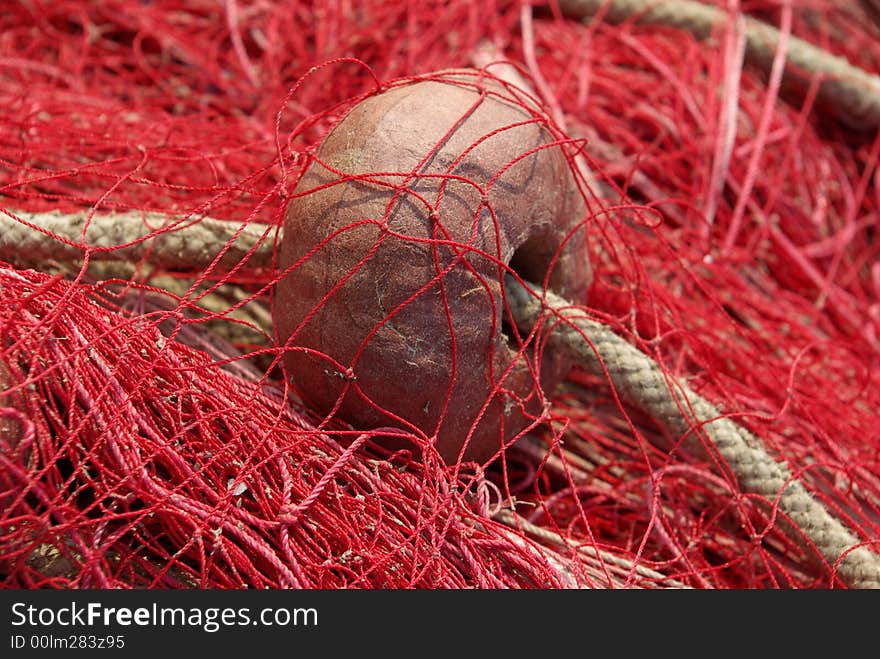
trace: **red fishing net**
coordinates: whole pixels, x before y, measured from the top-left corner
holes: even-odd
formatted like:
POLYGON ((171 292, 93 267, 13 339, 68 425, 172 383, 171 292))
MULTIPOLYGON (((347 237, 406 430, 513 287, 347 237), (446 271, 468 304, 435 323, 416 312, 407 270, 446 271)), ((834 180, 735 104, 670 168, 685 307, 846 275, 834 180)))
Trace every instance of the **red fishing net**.
MULTIPOLYGON (((117 0, 102 2, 7 2, 0 14, 0 581, 5 588, 514 587, 810 588, 880 586, 880 242, 880 130, 836 111, 819 77, 780 56, 752 57, 753 21, 778 27, 782 42, 807 41, 874 76, 880 73, 880 24, 874 2, 721 2, 711 33, 614 14, 619 3, 594 3, 583 21, 569 2, 316 2, 117 0), (719 423, 681 408, 682 427, 615 379, 628 368, 623 356, 567 366, 558 386, 541 388, 537 374, 557 362, 552 321, 516 330, 502 286, 505 269, 551 289, 576 272, 567 303, 656 363, 673 393, 686 386, 707 402, 753 457, 734 460, 719 423), (442 162, 429 144, 397 144, 388 125, 377 140, 389 152, 386 169, 331 163, 332 177, 317 183, 305 173, 325 156, 319 147, 357 104, 423 79, 440 80, 475 97, 441 133, 447 146, 457 127, 500 99, 519 114, 456 145, 457 163, 442 162), (548 254, 537 272, 502 246, 518 169, 543 158, 556 161, 576 183, 578 211, 562 219, 566 244, 582 237, 583 250, 548 254), (370 255, 326 264, 319 238, 288 232, 295 258, 280 249, 285 212, 341 188, 380 197, 380 209, 329 227, 341 236, 375 230, 370 255), (325 272, 333 265, 339 273, 303 307, 330 330, 310 346, 275 334, 277 283, 300 272, 325 272), (438 371, 369 360, 369 338, 406 321, 410 309, 437 323, 438 371), (351 327, 371 370, 337 346, 352 343, 331 300, 342 289, 380 303, 375 327, 351 327), (494 447, 485 461, 438 454, 433 439, 469 446, 481 425, 514 409, 521 422, 489 434, 494 447), (483 170, 469 169, 467 157, 509 132, 529 129, 547 136, 483 170), (391 240, 398 240, 399 272, 387 261, 389 291, 357 272, 391 240), (434 207, 432 234, 412 235, 393 223, 402 205, 434 207), (500 306, 460 324, 452 298, 449 290, 500 306), (465 229, 489 222, 484 243, 448 224, 456 201, 467 207, 465 229), (432 275, 413 290, 406 260, 427 254, 432 275), (455 393, 448 366, 492 386, 455 393), (296 370, 317 363, 334 387, 329 394, 296 370), (495 369, 491 345, 502 340, 516 359, 495 369), (220 225, 204 242, 174 238, 220 225), (452 79, 436 72, 467 67, 484 71, 452 79), (483 352, 466 353, 471 334, 482 336, 483 352), (342 395, 360 397, 362 411, 340 401, 342 395), (419 397, 433 386, 439 393, 430 406, 419 397), (462 291, 462 270, 478 284, 462 291), (410 422, 423 406, 428 423, 410 422), (412 406, 393 407, 411 391, 412 406)), ((542 218, 551 197, 526 189, 527 212, 542 218)), ((700 403, 684 396, 675 405, 698 410, 700 403)), ((356 207, 341 195, 329 208, 356 207)))

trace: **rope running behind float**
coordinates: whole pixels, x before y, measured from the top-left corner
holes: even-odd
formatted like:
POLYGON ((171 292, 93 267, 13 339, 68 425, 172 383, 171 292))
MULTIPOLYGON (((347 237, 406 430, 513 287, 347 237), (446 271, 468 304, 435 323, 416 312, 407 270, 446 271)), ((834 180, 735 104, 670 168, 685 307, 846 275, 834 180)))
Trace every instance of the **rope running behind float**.
POLYGON ((704 434, 710 451, 715 449, 736 477, 743 491, 759 495, 777 503, 779 511, 788 517, 832 565, 840 561, 836 571, 850 586, 862 588, 880 588, 880 556, 860 544, 859 540, 811 496, 803 484, 783 465, 770 456, 759 438, 721 414, 713 405, 694 392, 684 383, 675 380, 655 361, 617 335, 608 327, 585 316, 584 312, 550 291, 543 296, 535 292, 542 290, 533 284, 523 285, 507 274, 505 281, 505 291, 514 321, 524 331, 529 331, 545 314, 553 326, 548 341, 552 349, 570 352, 584 368, 595 374, 607 377, 624 400, 648 413, 677 436, 686 436, 692 445, 699 447, 699 433, 704 434))
MULTIPOLYGON (((737 13, 743 18, 745 34, 745 57, 751 63, 765 71, 769 71, 773 65, 780 45, 785 45, 785 59, 787 63, 782 82, 797 87, 808 88, 811 76, 820 76, 817 96, 823 110, 853 128, 870 131, 880 128, 880 78, 852 65, 844 58, 835 56, 799 38, 783 33, 778 29, 759 20, 737 13)), ((691 0, 558 0, 560 11, 569 18, 586 20, 594 16, 611 23, 620 23, 631 20, 639 24, 672 27, 688 31, 699 40, 709 38, 715 28, 731 18, 729 11, 691 0)))
MULTIPOLYGON (((775 501, 779 511, 792 522, 849 586, 859 588, 880 588, 880 557, 868 548, 814 498, 786 466, 773 459, 757 436, 719 413, 715 406, 669 375, 656 361, 619 337, 610 328, 585 316, 584 311, 549 291, 541 296, 534 284, 524 286, 508 274, 504 285, 513 320, 522 331, 529 332, 539 322, 550 322, 551 330, 548 340, 553 349, 568 351, 587 370, 608 378, 623 400, 645 411, 677 436, 686 436, 699 448, 701 435, 708 449, 716 451, 734 474, 743 491, 775 501)), ((247 267, 271 268, 274 245, 271 227, 244 225, 207 218, 192 223, 176 221, 177 230, 162 232, 148 228, 172 225, 167 216, 132 214, 93 214, 89 220, 86 237, 92 257, 126 261, 147 259, 149 264, 203 270, 213 265, 240 264, 245 257, 247 267)), ((87 213, 70 216, 57 213, 16 213, 24 223, 0 213, 0 258, 20 263, 22 255, 33 262, 49 259, 74 261, 83 257, 83 227, 87 213), (53 239, 45 232, 52 232, 68 240, 70 244, 53 239)))

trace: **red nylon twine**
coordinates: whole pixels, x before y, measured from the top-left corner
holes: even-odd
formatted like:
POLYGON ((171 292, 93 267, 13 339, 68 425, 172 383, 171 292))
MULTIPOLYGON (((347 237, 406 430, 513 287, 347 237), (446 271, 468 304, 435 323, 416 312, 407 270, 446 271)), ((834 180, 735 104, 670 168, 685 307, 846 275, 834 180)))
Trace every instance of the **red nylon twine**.
MULTIPOLYGON (((486 44, 514 63, 602 182, 590 192, 586 225, 594 279, 586 300, 574 300, 754 434, 866 546, 880 552, 880 132, 854 132, 822 114, 809 90, 796 99, 773 77, 743 62, 735 21, 720 24, 708 42, 676 28, 570 20, 552 2, 525 11, 519 2, 200 2, 117 0, 92 4, 73 1, 16 3, 0 14, 0 210, 9 221, 26 211, 86 212, 143 211, 196 219, 202 216, 276 228, 304 167, 325 135, 355 102, 390 84, 447 68, 470 66, 486 44)), ((279 273, 271 269, 161 273, 146 256, 131 270, 98 271, 62 263, 0 262, 0 582, 6 588, 497 588, 596 587, 817 588, 846 586, 815 546, 791 533, 776 501, 745 492, 716 451, 700 452, 615 396, 607 380, 575 367, 527 434, 484 470, 472 464, 444 465, 415 431, 350 427, 303 406, 282 375, 283 346, 246 309, 268 309, 279 273), (389 451, 374 439, 395 432, 413 449, 389 451)), ((858 2, 730 3, 875 75, 880 71, 880 27, 858 2)))

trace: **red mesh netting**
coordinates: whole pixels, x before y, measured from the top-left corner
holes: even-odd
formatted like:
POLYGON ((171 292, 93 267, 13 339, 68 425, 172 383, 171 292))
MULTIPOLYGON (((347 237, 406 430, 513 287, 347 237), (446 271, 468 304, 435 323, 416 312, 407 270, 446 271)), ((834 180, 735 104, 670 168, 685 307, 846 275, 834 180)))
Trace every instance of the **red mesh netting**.
MULTIPOLYGON (((576 587, 817 588, 880 583, 870 567, 880 549, 880 131, 855 130, 831 116, 818 79, 795 90, 775 70, 744 59, 743 23, 720 19, 709 36, 633 20, 576 20, 567 3, 471 2, 64 1, 7 3, 0 15, 0 232, 0 414, 0 582, 5 588, 576 587), (547 324, 517 331, 506 309, 505 270, 562 293, 580 310, 659 363, 669 382, 685 382, 788 469, 785 486, 762 492, 696 422, 683 433, 611 385, 612 371, 559 361, 547 324), (402 113, 426 140, 397 143, 393 121, 330 157, 354 109, 424 80, 436 81, 466 99, 461 107, 430 101, 425 119, 402 113), (846 547, 830 555, 782 496, 794 481, 852 535, 846 547), (192 246, 161 242, 214 221, 226 226, 225 243, 192 246), (534 188, 538 164, 575 183, 571 189, 534 188), (292 208, 326 223, 312 229, 284 222, 292 208), (396 333, 410 337, 387 354, 372 349, 396 333), (493 103, 507 108, 496 126, 480 121, 493 103), (512 135, 490 166, 473 163, 512 135), (278 318, 295 308, 293 324, 279 337, 278 318), (359 326, 359 299, 378 318, 359 326), (556 235, 549 254, 529 241, 556 235), (844 566, 864 557, 861 580, 844 566), (481 440, 492 448, 485 456, 467 452, 481 440), (539 384, 557 368, 558 387, 539 384), (113 243, 95 232, 113 225, 113 243), (476 68, 452 78, 444 69, 476 68)), ((759 19, 876 75, 880 72, 880 15, 874 3, 778 2, 712 2, 759 19)))

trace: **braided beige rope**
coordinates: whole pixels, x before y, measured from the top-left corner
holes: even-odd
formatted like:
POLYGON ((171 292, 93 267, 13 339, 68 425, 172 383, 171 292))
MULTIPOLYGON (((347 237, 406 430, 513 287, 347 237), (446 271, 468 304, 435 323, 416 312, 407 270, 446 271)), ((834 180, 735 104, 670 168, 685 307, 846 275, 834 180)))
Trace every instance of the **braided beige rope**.
MULTIPOLYGON (((783 79, 783 85, 790 89, 806 91, 811 77, 818 74, 823 77, 818 90, 818 100, 823 109, 853 128, 872 130, 880 128, 880 78, 850 64, 846 59, 835 56, 801 39, 791 36, 787 40, 786 58, 788 62, 783 79)), ((638 23, 668 26, 686 30, 699 39, 709 38, 715 27, 728 20, 728 13, 716 7, 690 0, 559 0, 560 10, 569 18, 584 19, 601 13, 602 20, 617 23, 632 20, 638 23)), ((749 62, 768 71, 775 56, 781 34, 778 29, 751 17, 745 17, 746 35, 745 57, 749 62)))
POLYGON ((859 588, 880 588, 880 556, 869 549, 818 502, 788 468, 770 456, 760 439, 728 418, 721 416, 714 406, 694 392, 684 383, 673 380, 658 363, 614 333, 609 327, 588 318, 570 303, 550 292, 542 299, 508 276, 504 285, 515 322, 526 332, 545 314, 553 315, 554 328, 548 339, 552 349, 569 352, 583 366, 596 374, 609 376, 614 387, 623 399, 647 412, 678 436, 688 436, 691 443, 700 446, 699 432, 723 459, 737 479, 743 491, 759 495, 778 505, 778 510, 786 515, 832 566, 839 562, 837 573, 849 586, 859 588))
MULTIPOLYGON (((673 589, 690 589, 690 587, 679 581, 642 565, 638 564, 589 544, 585 544, 574 548, 580 558, 591 566, 591 576, 601 580, 605 578, 603 571, 608 571, 615 577, 613 585, 617 587, 627 586, 626 588, 655 586, 673 589), (626 583, 636 576, 637 586, 626 583), (621 582, 621 578, 627 581, 621 582)), ((544 542, 572 550, 571 542, 552 530, 533 524, 523 517, 508 509, 501 509, 493 518, 506 525, 517 529, 544 542)))
POLYGON ((271 268, 275 228, 263 225, 247 225, 208 218, 193 217, 183 220, 156 213, 90 213, 85 211, 71 214, 55 212, 38 213, 4 210, 0 205, 0 259, 23 266, 53 261, 67 263, 81 263, 88 249, 91 259, 103 261, 148 262, 151 266, 172 271, 204 270, 217 258, 217 266, 226 271, 241 264, 251 268, 271 268))

